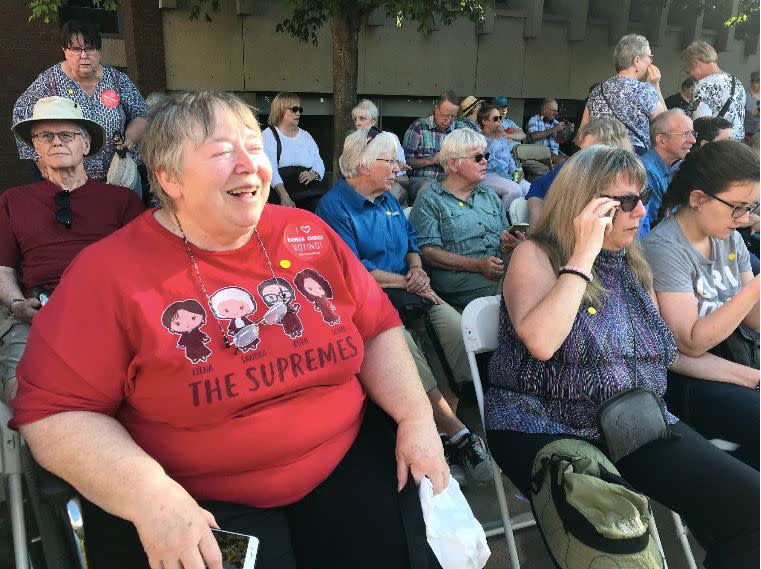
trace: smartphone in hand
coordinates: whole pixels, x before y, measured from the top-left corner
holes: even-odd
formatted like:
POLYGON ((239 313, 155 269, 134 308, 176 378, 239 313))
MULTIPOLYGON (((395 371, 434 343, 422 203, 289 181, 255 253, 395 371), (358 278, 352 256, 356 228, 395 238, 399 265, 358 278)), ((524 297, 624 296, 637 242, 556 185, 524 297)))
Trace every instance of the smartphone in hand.
POLYGON ((255 562, 258 549, 259 541, 256 537, 248 535, 216 529, 212 527, 212 532, 220 548, 222 555, 222 565, 223 569, 254 569, 255 562))

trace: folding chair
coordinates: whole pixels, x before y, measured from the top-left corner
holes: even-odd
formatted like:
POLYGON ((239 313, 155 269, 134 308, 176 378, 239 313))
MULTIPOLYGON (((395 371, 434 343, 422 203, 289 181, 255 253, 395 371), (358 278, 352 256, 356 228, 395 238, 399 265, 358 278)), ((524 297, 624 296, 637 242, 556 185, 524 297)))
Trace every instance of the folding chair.
MULTIPOLYGON (((476 358, 476 354, 493 351, 497 348, 498 336, 498 324, 500 305, 500 296, 491 296, 476 299, 470 302, 465 308, 462 314, 462 333, 482 423, 485 430, 484 407, 484 395, 476 358)), ((495 461, 492 460, 494 481, 500 510, 502 523, 501 527, 486 530, 494 523, 484 524, 485 534, 489 537, 504 532, 510 561, 511 569, 520 569, 513 531, 536 525, 535 519, 513 524, 510 516, 500 470, 495 461)))
POLYGON ((15 569, 25 569, 29 566, 29 562, 25 523, 24 519, 22 482, 23 470, 21 455, 21 438, 19 434, 6 426, 12 416, 12 412, 6 404, 0 402, 0 434, 2 438, 2 443, 0 447, 0 474, 3 480, 7 480, 7 487, 8 491, 7 500, 9 505, 14 553, 15 569))
POLYGON ((518 144, 513 148, 512 152, 515 159, 521 162, 527 160, 548 161, 551 170, 554 166, 552 160, 552 155, 550 150, 547 146, 536 144, 518 144))
MULTIPOLYGON (((482 422, 485 430, 484 395, 475 354, 494 351, 497 347, 501 297, 497 295, 475 299, 466 306, 462 314, 462 333, 482 422)), ((510 516, 500 471, 496 461, 492 460, 494 480, 501 515, 502 527, 485 531, 488 537, 504 532, 509 556, 512 569, 520 569, 514 535, 514 531, 537 525, 534 519, 513 524, 510 516)), ((662 556, 664 569, 668 569, 664 551, 654 518, 651 525, 651 533, 662 556)), ((678 528, 684 528, 680 518, 678 528)), ((684 550, 690 552, 690 557, 694 563, 690 548, 684 550)), ((485 529, 493 523, 484 524, 485 529)), ((678 515, 673 513, 676 522, 678 515)))

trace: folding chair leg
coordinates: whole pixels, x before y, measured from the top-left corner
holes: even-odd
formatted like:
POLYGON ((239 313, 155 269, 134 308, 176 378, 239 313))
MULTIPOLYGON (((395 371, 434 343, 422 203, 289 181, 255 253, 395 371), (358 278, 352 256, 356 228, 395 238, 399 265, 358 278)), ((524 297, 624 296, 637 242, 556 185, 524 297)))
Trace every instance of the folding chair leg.
POLYGON ((674 523, 676 532, 684 553, 687 563, 689 569, 697 569, 697 565, 688 538, 688 532, 680 515, 673 511, 671 513, 674 523))
POLYGON ((659 552, 663 561, 663 569, 668 569, 668 565, 666 559, 665 553, 662 544, 657 527, 654 516, 651 518, 650 531, 651 535, 655 541, 659 552))
POLYGON ((14 552, 15 562, 16 569, 25 569, 29 567, 28 549, 27 542, 23 506, 22 476, 20 472, 8 475, 8 485, 9 493, 8 500, 10 508, 11 522, 14 552))
POLYGON ((496 461, 492 460, 494 480, 501 514, 508 552, 512 569, 520 569, 520 564, 518 558, 516 545, 511 521, 502 479, 501 472, 496 463, 496 461))

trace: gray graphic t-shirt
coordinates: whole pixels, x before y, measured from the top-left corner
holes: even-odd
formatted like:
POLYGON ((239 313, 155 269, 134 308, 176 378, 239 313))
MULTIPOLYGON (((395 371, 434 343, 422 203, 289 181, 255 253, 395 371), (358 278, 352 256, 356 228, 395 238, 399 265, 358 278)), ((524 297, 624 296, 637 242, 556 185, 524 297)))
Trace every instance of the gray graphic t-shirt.
POLYGON ((658 224, 642 242, 647 260, 652 267, 654 279, 654 288, 656 292, 693 292, 698 302, 698 318, 704 317, 733 297, 742 288, 741 273, 751 271, 748 251, 739 233, 735 231, 725 240, 711 238, 712 252, 710 259, 701 254, 688 242, 675 218, 671 217, 658 224))

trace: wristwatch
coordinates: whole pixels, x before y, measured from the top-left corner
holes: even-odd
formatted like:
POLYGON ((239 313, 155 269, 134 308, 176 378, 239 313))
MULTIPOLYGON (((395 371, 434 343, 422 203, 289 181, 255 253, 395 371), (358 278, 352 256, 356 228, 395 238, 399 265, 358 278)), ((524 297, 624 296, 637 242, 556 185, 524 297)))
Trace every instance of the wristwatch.
POLYGON ((321 179, 320 175, 317 171, 311 170, 310 171, 314 173, 315 177, 315 181, 320 181, 321 179))

